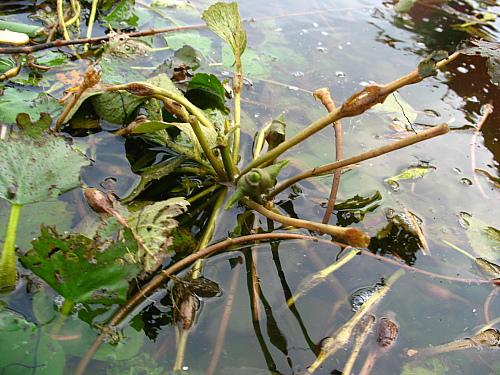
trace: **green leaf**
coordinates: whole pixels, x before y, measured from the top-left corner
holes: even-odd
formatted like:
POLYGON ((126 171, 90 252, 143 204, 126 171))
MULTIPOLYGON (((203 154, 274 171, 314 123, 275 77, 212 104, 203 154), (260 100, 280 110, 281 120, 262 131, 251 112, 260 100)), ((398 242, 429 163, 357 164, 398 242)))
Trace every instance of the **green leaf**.
POLYGON ((137 26, 139 18, 134 11, 135 0, 121 0, 107 16, 102 19, 107 23, 114 29, 120 29, 124 27, 124 23, 130 26, 137 26))
MULTIPOLYGON (((187 32, 170 33, 165 36, 166 41, 168 46, 175 50, 179 51, 184 49, 184 47, 189 47, 196 50, 200 51, 205 58, 211 54, 213 50, 212 43, 212 39, 202 35, 195 31, 185 31, 187 32)), ((181 57, 177 56, 175 57, 182 61, 183 59, 181 57)), ((193 61, 191 58, 187 61, 193 61)), ((188 63, 193 69, 194 67, 188 63)))
POLYGON ((40 65, 51 67, 59 66, 64 64, 68 61, 68 57, 64 53, 57 51, 41 51, 43 52, 38 52, 33 55, 36 57, 36 63, 40 65))
POLYGON ((412 180, 416 179, 421 178, 430 172, 436 169, 435 167, 428 165, 422 165, 414 166, 403 170, 399 174, 392 177, 386 179, 385 182, 391 186, 396 190, 400 189, 398 181, 405 180, 412 180))
POLYGON ((494 261, 500 258, 500 231, 494 227, 490 226, 484 221, 476 217, 462 213, 461 218, 464 224, 467 226, 466 233, 469 243, 473 250, 475 255, 478 257, 486 258, 494 261))
POLYGON ((420 363, 409 363, 404 366, 401 375, 444 375, 448 374, 448 366, 436 358, 432 358, 420 363))
POLYGON ((187 89, 186 96, 189 100, 202 109, 209 108, 216 108, 226 112, 225 103, 225 88, 216 76, 212 74, 198 73, 192 79, 189 83, 187 89))
POLYGON ((3 73, 10 69, 14 68, 16 66, 16 62, 13 58, 9 57, 1 57, 0 60, 0 73, 3 73))
POLYGON ((38 375, 58 375, 63 374, 65 363, 65 356, 61 346, 58 342, 53 340, 39 329, 33 323, 26 321, 23 316, 13 311, 7 309, 0 306, 0 346, 2 350, 0 357, 0 373, 8 375, 24 375, 32 372, 31 369, 38 375))
POLYGON ((418 68, 418 73, 420 77, 424 78, 432 76, 437 73, 436 67, 436 63, 448 57, 448 52, 441 50, 437 51, 434 51, 427 57, 419 63, 418 68))
MULTIPOLYGON (((199 160, 203 154, 202 148, 193 130, 191 125, 188 123, 172 123, 172 125, 178 128, 188 139, 189 143, 185 144, 179 144, 182 146, 191 147, 195 155, 199 160)), ((212 149, 217 146, 217 132, 213 129, 203 126, 202 125, 201 129, 210 148, 212 149)), ((179 139, 180 137, 176 138, 179 139)))
POLYGON ((134 261, 139 261, 143 264, 144 272, 150 272, 155 271, 167 255, 166 249, 173 243, 172 232, 177 228, 178 222, 174 218, 186 211, 189 204, 184 198, 173 198, 159 202, 146 206, 139 211, 132 214, 128 219, 128 224, 142 240, 149 251, 145 252, 140 248, 134 261))
POLYGON ((227 43, 231 48, 237 65, 241 65, 241 56, 245 50, 247 41, 245 32, 242 26, 237 3, 225 3, 219 2, 210 6, 207 10, 203 12, 202 18, 206 23, 209 29, 211 30, 227 43))
POLYGON ((38 118, 42 112, 48 113, 54 118, 61 114, 62 108, 56 99, 44 94, 40 94, 30 90, 7 87, 0 98, 0 117, 3 123, 10 124, 15 124, 18 113, 28 113, 33 118, 38 118))
POLYGON ((373 195, 365 197, 359 195, 355 195, 355 196, 344 201, 340 202, 335 205, 335 210, 357 210, 365 208, 376 202, 381 201, 382 197, 379 191, 376 191, 373 195))
POLYGON ((0 19, 0 30, 8 30, 12 31, 26 34, 31 37, 34 37, 40 34, 44 31, 43 27, 36 25, 32 25, 18 22, 14 22, 0 19))
POLYGON ((39 119, 34 122, 31 119, 30 115, 26 113, 20 113, 16 118, 16 122, 19 127, 23 130, 23 134, 33 138, 41 137, 45 133, 48 131, 52 123, 52 120, 49 114, 45 113, 41 113, 39 119))
POLYGON ((79 186, 80 168, 90 163, 84 155, 74 150, 63 138, 51 136, 36 140, 25 138, 14 139, 0 142, 0 154, 2 158, 0 165, 0 197, 5 199, 14 204, 24 205, 45 200, 50 197, 55 197, 64 192, 79 186))
POLYGON ((32 243, 33 248, 21 260, 22 264, 41 278, 57 292, 66 299, 76 303, 80 302, 109 304, 126 302, 128 282, 140 272, 140 267, 125 260, 126 254, 136 254, 137 246, 133 234, 128 230, 124 230, 122 238, 113 243, 108 241, 104 242, 97 235, 95 239, 91 239, 79 234, 71 234, 63 237, 52 228, 43 226, 41 230, 41 236, 32 243))
POLYGON ((152 181, 156 181, 174 172, 176 168, 180 166, 185 159, 183 156, 170 159, 149 167, 144 168, 138 172, 140 172, 141 180, 126 197, 120 200, 125 203, 130 202, 142 193, 148 186, 152 181))
POLYGON ((144 102, 147 98, 132 95, 126 92, 106 92, 96 96, 92 96, 90 100, 97 115, 102 119, 115 124, 125 124, 139 105, 144 102))

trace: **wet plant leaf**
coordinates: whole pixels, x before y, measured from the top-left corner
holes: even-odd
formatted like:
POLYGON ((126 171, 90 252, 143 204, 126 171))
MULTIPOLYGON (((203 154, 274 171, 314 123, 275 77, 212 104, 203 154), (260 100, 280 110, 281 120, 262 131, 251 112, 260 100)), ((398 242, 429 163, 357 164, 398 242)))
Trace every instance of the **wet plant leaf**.
MULTIPOLYGON (((191 125, 188 123, 172 123, 172 125, 178 128, 187 138, 187 142, 181 142, 181 146, 192 148, 193 151, 196 158, 201 159, 202 155, 204 155, 201 145, 198 140, 193 130, 191 125)), ((201 129, 208 144, 211 149, 217 147, 217 132, 213 129, 203 126, 202 125, 201 129)))
POLYGON ((385 182, 391 186, 396 190, 400 187, 398 181, 407 180, 413 180, 418 179, 424 177, 428 173, 436 169, 435 167, 428 165, 420 165, 411 167, 405 169, 398 174, 392 177, 386 179, 385 182))
POLYGON ((227 43, 231 48, 237 65, 241 65, 241 56, 245 50, 247 41, 245 32, 242 26, 237 3, 225 3, 219 2, 210 6, 207 10, 203 12, 202 18, 206 23, 209 29, 211 30, 227 43))
POLYGON ((487 223, 476 217, 472 216, 466 218, 468 225, 466 231, 466 235, 473 250, 476 256, 488 259, 498 259, 500 255, 500 231, 492 226, 487 225, 487 223))
POLYGON ((276 147, 280 144, 285 141, 286 131, 286 123, 282 114, 278 118, 273 120, 270 126, 265 133, 265 139, 268 144, 270 150, 276 147))
POLYGON ((474 46, 463 49, 460 52, 464 54, 471 55, 480 55, 487 58, 487 63, 488 73, 492 82, 496 85, 500 85, 500 43, 496 41, 491 42, 484 40, 473 40, 472 43, 474 46))
POLYGON ((49 67, 53 67, 60 66, 66 63, 68 59, 67 55, 61 52, 57 51, 45 51, 39 52, 34 54, 37 64, 49 67))
POLYGON ((430 359, 418 364, 413 363, 409 363, 404 366, 401 375, 444 375, 448 374, 448 366, 437 358, 430 358, 430 359))
POLYGON ((125 92, 105 92, 98 95, 91 95, 90 100, 97 115, 102 119, 115 124, 124 124, 132 115, 139 105, 143 103, 148 98, 135 96, 125 92))
POLYGON ((52 123, 52 120, 50 115, 46 113, 41 113, 39 119, 33 122, 29 114, 25 113, 20 113, 16 118, 16 122, 19 128, 23 130, 23 134, 33 138, 36 138, 41 136, 48 131, 52 123))
POLYGON ((395 6, 395 11, 399 13, 406 13, 410 11, 416 1, 417 0, 399 0, 395 6))
POLYGON ((0 306, 0 346, 2 349, 2 354, 0 357, 0 371, 5 374, 12 375, 24 375, 32 372, 31 369, 36 370, 36 374, 43 375, 58 375, 63 374, 65 363, 65 357, 64 352, 60 344, 44 333, 33 323, 26 321, 24 317, 17 313, 0 306))
POLYGON ((80 168, 90 163, 86 157, 72 148, 64 139, 52 136, 35 140, 26 138, 21 138, 0 142, 0 155, 2 155, 2 163, 0 163, 0 197, 5 199, 14 204, 24 205, 45 200, 50 197, 55 197, 64 192, 79 186, 80 168))
POLYGON ((500 278, 500 266, 483 258, 475 258, 475 262, 477 265, 485 275, 485 276, 493 278, 500 278))
POLYGON ((340 210, 357 210, 362 209, 378 201, 382 200, 382 196, 378 190, 373 195, 369 196, 364 196, 356 195, 353 197, 338 203, 335 205, 335 209, 340 210))
POLYGON ((142 353, 141 355, 137 356, 130 360, 126 361, 121 361, 113 362, 110 367, 106 371, 106 375, 142 375, 146 374, 151 375, 165 375, 167 374, 166 370, 159 365, 149 354, 142 353))
POLYGON ((158 267, 168 254, 167 249, 173 242, 171 234, 178 227, 178 222, 174 218, 187 211, 189 203, 183 198, 172 198, 165 201, 159 202, 146 206, 142 209, 132 214, 128 219, 128 223, 130 227, 141 239, 147 250, 140 248, 137 254, 132 254, 135 262, 140 262, 143 266, 145 272, 152 272, 158 267))
POLYGON ((60 114, 62 108, 56 99, 44 94, 39 94, 33 91, 9 87, 4 90, 2 97, 0 95, 0 117, 3 123, 10 124, 15 124, 18 113, 27 113, 33 118, 38 118, 42 112, 48 113, 54 118, 60 114))
POLYGON ((424 78, 432 76, 437 73, 436 67, 436 63, 448 57, 448 53, 445 51, 439 50, 441 51, 434 51, 427 57, 419 63, 418 68, 418 72, 420 77, 424 78))
POLYGON ((135 13, 134 8, 135 0, 120 0, 114 8, 103 20, 107 23, 114 29, 120 29, 124 27, 124 24, 131 26, 137 26, 139 18, 135 13))
POLYGON ((41 278, 57 292, 66 299, 76 303, 80 302, 109 304, 126 302, 126 294, 129 286, 128 282, 140 272, 140 266, 125 260, 126 254, 137 254, 137 245, 131 232, 125 228, 122 238, 116 241, 101 241, 97 235, 95 239, 88 238, 80 234, 60 235, 52 228, 43 226, 41 230, 41 236, 31 243, 33 248, 21 259, 22 264, 41 278))
POLYGON ((186 97, 192 102, 202 109, 207 108, 216 108, 223 111, 227 111, 225 107, 225 91, 224 87, 217 77, 212 74, 198 73, 190 81, 187 88, 186 97))
POLYGON ((160 180, 161 178, 165 177, 174 172, 176 168, 180 166, 185 159, 185 158, 182 156, 167 160, 152 166, 141 169, 139 172, 141 178, 139 182, 128 195, 121 201, 125 203, 130 202, 143 192, 148 186, 151 182, 160 180))
POLYGON ((211 54, 213 50, 212 47, 212 39, 202 35, 195 31, 188 31, 186 32, 172 33, 165 36, 168 46, 175 50, 176 50, 175 56, 175 60, 181 62, 185 63, 190 66, 194 70, 197 68, 193 65, 199 57, 196 51, 198 51, 205 58, 211 54))

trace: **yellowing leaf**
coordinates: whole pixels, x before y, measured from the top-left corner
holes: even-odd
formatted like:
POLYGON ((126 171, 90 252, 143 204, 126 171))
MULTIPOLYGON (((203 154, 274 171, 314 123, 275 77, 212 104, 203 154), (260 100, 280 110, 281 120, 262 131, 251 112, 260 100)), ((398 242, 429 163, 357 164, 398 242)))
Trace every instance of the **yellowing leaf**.
POLYGON ((18 32, 14 32, 9 30, 0 30, 0 43, 6 44, 17 45, 23 45, 28 43, 29 41, 29 36, 26 34, 18 32))
POLYGON ((177 228, 178 222, 174 218, 186 211, 189 204, 184 198, 172 198, 165 201, 158 202, 147 206, 131 215, 128 220, 129 226, 143 242, 145 249, 139 248, 138 253, 139 260, 143 265, 144 272, 150 272, 156 269, 167 255, 165 251, 173 241, 171 234, 173 230, 177 228))
POLYGON ((242 26, 237 3, 224 3, 220 2, 212 5, 207 10, 203 12, 202 18, 206 23, 209 29, 211 30, 227 43, 229 44, 234 54, 237 66, 241 64, 240 58, 246 47, 246 34, 242 26))

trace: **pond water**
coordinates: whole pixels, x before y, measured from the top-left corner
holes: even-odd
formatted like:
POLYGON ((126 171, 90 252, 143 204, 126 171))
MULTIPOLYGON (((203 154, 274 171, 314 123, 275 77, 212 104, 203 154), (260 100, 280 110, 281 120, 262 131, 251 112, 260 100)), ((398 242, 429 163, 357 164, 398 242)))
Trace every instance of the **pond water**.
MULTIPOLYGON (((342 175, 338 198, 339 203, 355 196, 374 197, 366 207, 334 211, 330 224, 355 225, 373 236, 369 251, 355 257, 288 307, 287 302, 313 274, 349 253, 333 244, 298 240, 256 244, 211 257, 203 263, 203 276, 218 283, 223 292, 212 298, 199 298, 194 326, 189 333, 181 374, 302 374, 314 361, 325 339, 353 317, 352 294, 384 282, 404 265, 405 272, 371 313, 379 320, 388 316, 400 326, 397 340, 391 350, 378 356, 371 375, 405 374, 500 374, 500 351, 471 349, 424 357, 408 357, 408 350, 438 345, 473 336, 491 322, 499 329, 500 299, 493 284, 474 282, 485 278, 469 257, 452 248, 450 244, 496 264, 500 261, 500 218, 498 185, 500 146, 500 91, 488 75, 486 60, 479 56, 461 56, 440 73, 417 84, 404 87, 382 105, 359 116, 342 120, 346 157, 387 144, 410 133, 446 122, 452 130, 446 135, 358 164, 342 175), (388 179, 411 167, 421 168, 422 177, 388 183, 388 179), (406 221, 416 217, 427 243, 427 250, 406 221), (495 108, 476 134, 488 102, 495 108)), ((487 2, 463 1, 420 1, 406 14, 397 14, 391 1, 348 0, 320 0, 258 1, 238 1, 249 39, 244 64, 246 79, 242 98, 242 157, 249 162, 254 133, 282 114, 290 136, 326 113, 324 107, 311 94, 318 87, 328 87, 337 105, 371 82, 387 83, 411 71, 433 50, 453 51, 470 37, 470 31, 452 26, 464 22, 463 17, 487 2)), ((58 311, 62 300, 47 286, 23 268, 17 290, 0 298, 1 303, 40 328, 28 338, 34 346, 27 346, 25 362, 10 362, 2 344, 0 374, 73 374, 78 363, 114 310, 100 305, 81 305, 64 321, 58 311)), ((171 371, 177 354, 172 302, 165 289, 151 296, 118 327, 121 338, 117 344, 105 343, 87 369, 88 374, 163 374, 171 371)), ((133 171, 146 162, 168 158, 168 150, 110 134, 117 126, 101 120, 97 128, 65 129, 77 144, 86 144, 93 163, 82 171, 82 183, 94 187, 113 185, 113 190, 120 198, 128 195, 140 178, 133 171)), ((21 253, 29 249, 31 239, 38 236, 40 224, 56 225, 60 231, 77 231, 88 216, 96 220, 78 189, 53 200, 24 207, 17 244, 21 253)), ((293 217, 321 222, 333 177, 322 176, 300 182, 292 194, 290 189, 277 196, 278 206, 293 217)), ((333 129, 329 127, 282 156, 291 162, 279 179, 289 178, 301 170, 333 161, 335 152, 333 129)), ((146 0, 136 3, 137 29, 165 26, 165 14, 180 24, 200 24, 200 12, 211 4, 207 1, 171 1, 179 7, 161 8, 146 0)), ((223 80, 232 74, 227 52, 208 30, 200 30, 166 35, 166 42, 177 49, 186 43, 200 50, 206 59, 205 68, 223 80)), ((85 54, 82 61, 74 58, 38 80, 34 89, 29 74, 3 85, 25 90, 48 91, 59 99, 73 71, 85 72, 85 54)), ((149 76, 173 51, 152 52, 132 66, 119 66, 115 78, 121 83, 149 76)), ((0 4, 0 17, 25 22, 34 10, 33 1, 5 1, 0 4)), ((352 351, 353 339, 319 367, 316 374, 340 374, 352 351)), ((225 239, 235 228, 242 206, 220 213, 212 242, 225 239)), ((146 191, 142 199, 159 201, 184 192, 166 189, 174 183, 163 179, 163 186, 146 191)), ((374 332, 364 342, 352 373, 358 374, 368 354, 378 350, 374 332)), ((196 236, 207 220, 207 212, 201 210, 182 218, 196 236)), ((474 28, 490 41, 499 40, 499 20, 474 28)), ((0 235, 2 239, 7 218, 8 206, 0 201, 0 235)), ((250 227, 274 230, 264 217, 257 215, 250 227)), ((166 46, 162 36, 147 39, 157 48, 166 46)), ((500 7, 484 5, 483 11, 498 14, 500 7)))

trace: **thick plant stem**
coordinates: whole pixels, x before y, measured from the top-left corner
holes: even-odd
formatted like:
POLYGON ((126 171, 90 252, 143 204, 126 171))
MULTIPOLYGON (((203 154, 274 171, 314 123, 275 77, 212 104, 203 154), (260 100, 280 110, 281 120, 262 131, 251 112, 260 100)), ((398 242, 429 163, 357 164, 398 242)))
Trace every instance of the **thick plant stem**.
MULTIPOLYGON (((245 174, 253 168, 257 167, 275 159, 294 146, 303 141, 332 123, 346 117, 352 117, 363 113, 375 105, 383 102, 388 95, 404 86, 420 82, 425 78, 419 75, 418 68, 410 73, 384 85, 374 85, 368 86, 363 90, 353 95, 343 103, 341 107, 333 111, 327 115, 313 122, 301 131, 278 146, 255 159, 251 162, 242 170, 241 175, 245 174)), ((442 60, 436 64, 436 69, 440 69, 450 62, 457 58, 461 53, 456 52, 447 58, 442 60)))
POLYGON ((275 196, 290 186, 301 180, 311 177, 329 173, 337 169, 386 154, 391 152, 411 145, 446 133, 450 130, 446 124, 442 124, 403 139, 357 155, 343 160, 310 169, 298 174, 291 178, 280 183, 268 196, 271 197, 275 196))
POLYGON ((234 181, 234 180, 236 173, 235 166, 232 159, 229 147, 225 146, 220 146, 219 149, 221 153, 222 160, 224 165, 225 171, 229 180, 230 181, 234 181))
POLYGON ((194 105, 182 95, 150 84, 145 82, 131 82, 131 83, 120 85, 115 85, 107 88, 106 90, 111 92, 116 91, 125 90, 134 95, 141 96, 154 97, 163 101, 165 98, 174 100, 175 101, 186 108, 188 112, 197 117, 201 124, 215 130, 215 127, 202 110, 194 105))
MULTIPOLYGON (((208 244, 212 238, 214 232, 217 219, 220 209, 222 208, 227 191, 227 188, 225 188, 220 191, 212 209, 212 212, 209 219, 205 225, 205 229, 198 245, 198 251, 205 248, 208 244)), ((196 262, 191 275, 193 279, 198 277, 201 271, 201 260, 196 262)))
POLYGON ((235 91, 234 102, 234 125, 233 123, 234 129, 233 141, 232 154, 232 161, 234 165, 237 165, 239 160, 240 137, 241 131, 241 94, 240 90, 235 91))
POLYGON ((70 40, 70 37, 67 30, 65 21, 64 17, 63 6, 63 0, 57 0, 57 13, 59 25, 61 27, 63 34, 65 40, 70 40))
POLYGON ((189 122, 206 157, 216 172, 219 178, 223 180, 228 180, 222 164, 220 160, 214 155, 213 151, 208 143, 206 138, 201 128, 198 119, 194 116, 190 116, 189 122))
POLYGON ((89 18, 86 36, 87 38, 91 38, 92 36, 93 28, 95 20, 95 18, 97 10, 97 5, 99 0, 92 0, 91 10, 89 18))
POLYGON ((72 310, 75 305, 76 304, 72 301, 67 299, 65 299, 63 304, 60 310, 60 314, 55 321, 52 327, 51 331, 51 335, 55 336, 59 334, 67 318, 71 313, 72 310))
POLYGON ((16 236, 19 219, 22 206, 18 204, 12 204, 8 222, 2 254, 0 262, 0 292, 9 291, 15 288, 17 276, 16 268, 15 245, 16 236))
POLYGON ((352 370, 355 362, 360 353, 363 345, 370 333, 372 328, 375 323, 375 317, 372 315, 368 315, 364 326, 361 332, 356 336, 352 350, 350 355, 342 371, 342 375, 351 375, 352 370))
POLYGON ((248 207, 258 212, 269 219, 277 221, 283 224, 306 229, 313 231, 331 235, 353 246, 368 247, 370 238, 367 234, 356 228, 348 227, 341 227, 304 220, 292 218, 281 215, 266 208, 247 198, 242 198, 241 201, 243 203, 248 207))

